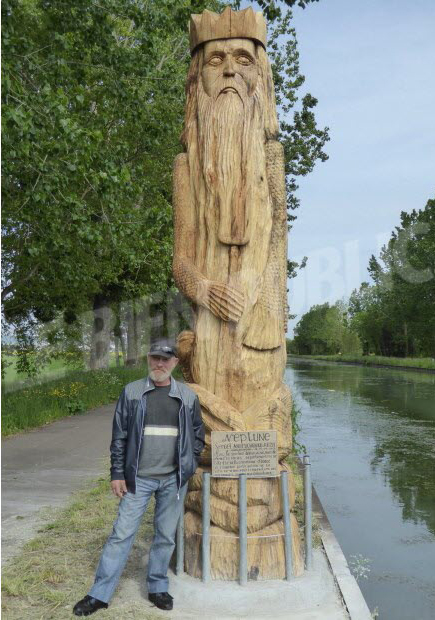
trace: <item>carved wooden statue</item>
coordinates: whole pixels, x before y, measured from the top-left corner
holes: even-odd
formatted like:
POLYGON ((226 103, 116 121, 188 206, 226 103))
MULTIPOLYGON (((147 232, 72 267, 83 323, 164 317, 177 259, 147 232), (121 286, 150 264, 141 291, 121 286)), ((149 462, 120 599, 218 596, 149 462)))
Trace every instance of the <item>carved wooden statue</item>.
MULTIPOLYGON (((185 378, 199 396, 207 432, 201 466, 190 482, 186 502, 185 533, 186 569, 190 574, 201 577, 201 473, 211 465, 210 430, 274 429, 278 431, 280 468, 289 469, 284 460, 291 450, 291 392, 282 382, 286 359, 285 335, 287 319, 286 265, 287 261, 287 226, 283 147, 276 139, 278 128, 272 74, 266 51, 266 24, 262 14, 249 9, 236 12, 227 7, 221 15, 208 11, 191 17, 190 36, 192 59, 188 75, 185 125, 182 140, 186 152, 176 158, 174 170, 174 217, 175 239, 173 271, 178 288, 192 301, 195 315, 194 332, 183 332, 178 339, 179 353, 185 378)), ((282 578, 285 572, 283 526, 278 479, 250 479, 248 483, 248 571, 251 578, 282 578)), ((238 480, 211 479, 211 575, 219 579, 236 579, 238 572, 238 480)), ((292 515, 294 557, 293 563, 296 574, 302 571, 298 530, 292 515)), ((290 472, 290 499, 294 502, 294 483, 290 472)))

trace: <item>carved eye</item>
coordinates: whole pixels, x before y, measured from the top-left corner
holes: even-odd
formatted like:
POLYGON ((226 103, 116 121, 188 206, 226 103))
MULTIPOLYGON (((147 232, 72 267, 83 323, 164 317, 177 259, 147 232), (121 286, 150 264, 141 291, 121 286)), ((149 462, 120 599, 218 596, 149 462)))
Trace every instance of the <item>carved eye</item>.
POLYGON ((216 66, 222 63, 222 57, 218 56, 213 56, 208 60, 208 64, 213 65, 211 66, 216 66))
POLYGON ((237 62, 240 64, 247 66, 252 64, 252 60, 247 56, 243 55, 241 55, 237 57, 237 62))

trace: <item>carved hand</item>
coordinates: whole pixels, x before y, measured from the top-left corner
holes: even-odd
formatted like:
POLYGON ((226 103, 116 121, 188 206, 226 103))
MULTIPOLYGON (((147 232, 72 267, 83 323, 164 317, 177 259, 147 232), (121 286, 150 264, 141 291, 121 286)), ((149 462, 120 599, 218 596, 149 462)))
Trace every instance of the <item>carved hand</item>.
POLYGON ((215 281, 207 281, 206 294, 204 300, 204 305, 210 309, 217 317, 225 321, 229 321, 238 322, 244 310, 244 295, 236 289, 223 283, 215 281))

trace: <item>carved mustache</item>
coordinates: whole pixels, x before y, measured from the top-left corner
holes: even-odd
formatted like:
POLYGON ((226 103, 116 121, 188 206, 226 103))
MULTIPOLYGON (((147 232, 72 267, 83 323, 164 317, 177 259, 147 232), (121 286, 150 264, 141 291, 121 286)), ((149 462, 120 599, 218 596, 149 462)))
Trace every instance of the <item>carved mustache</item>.
POLYGON ((226 91, 230 90, 234 91, 238 94, 241 99, 245 98, 247 94, 247 89, 244 82, 240 77, 240 81, 237 80, 237 78, 231 78, 219 77, 216 81, 215 86, 216 98, 221 94, 226 91))

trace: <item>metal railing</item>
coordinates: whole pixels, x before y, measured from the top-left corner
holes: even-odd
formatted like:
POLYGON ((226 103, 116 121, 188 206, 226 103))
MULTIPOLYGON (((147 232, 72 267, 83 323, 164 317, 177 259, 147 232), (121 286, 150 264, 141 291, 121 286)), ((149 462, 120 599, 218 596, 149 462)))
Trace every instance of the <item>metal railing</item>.
MULTIPOLYGON (((248 580, 247 543, 248 538, 247 529, 247 474, 239 474, 239 585, 246 585, 248 580)), ((201 546, 202 562, 202 580, 205 584, 210 581, 210 488, 211 473, 203 471, 202 478, 202 542, 201 546)), ((303 457, 304 481, 304 518, 305 540, 305 568, 309 571, 312 567, 312 497, 311 464, 307 454, 303 457)), ((288 490, 288 471, 282 471, 280 475, 280 481, 283 512, 285 560, 285 580, 291 580, 293 576, 292 541, 289 495, 288 490)), ((183 507, 177 530, 176 561, 176 572, 181 575, 184 571, 184 507, 183 507)))
POLYGON ((311 470, 311 466, 309 456, 305 455, 303 458, 304 476, 304 515, 305 537, 305 566, 306 570, 310 570, 312 567, 312 493, 311 470))

